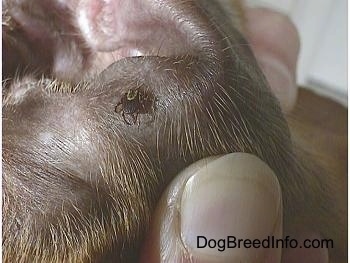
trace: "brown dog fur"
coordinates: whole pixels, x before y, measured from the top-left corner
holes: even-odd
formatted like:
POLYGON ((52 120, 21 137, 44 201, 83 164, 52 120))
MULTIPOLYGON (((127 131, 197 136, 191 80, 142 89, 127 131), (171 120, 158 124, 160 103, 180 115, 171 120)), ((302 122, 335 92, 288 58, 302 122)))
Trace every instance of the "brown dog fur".
MULTIPOLYGON (((195 42, 192 52, 198 56, 131 58, 116 63, 97 76, 78 85, 23 75, 17 80, 11 81, 4 93, 3 118, 3 218, 4 262, 131 262, 149 224, 151 213, 156 201, 167 182, 182 169, 194 161, 213 155, 239 151, 253 153, 269 164, 279 178, 284 198, 284 232, 289 235, 302 226, 319 232, 325 237, 334 239, 336 245, 335 254, 344 255, 344 210, 335 194, 340 186, 337 181, 330 178, 322 165, 315 163, 311 154, 295 145, 300 139, 291 139, 287 125, 275 99, 267 87, 266 82, 242 36, 232 28, 232 14, 236 13, 243 17, 242 8, 238 1, 223 1, 222 7, 208 0, 196 21, 205 21, 205 17, 218 12, 224 16, 204 27, 206 35, 203 42, 195 42), (127 125, 120 114, 115 113, 114 109, 126 92, 140 86, 155 97, 154 111, 147 114, 140 114, 137 125, 127 125), (225 8, 232 3, 235 8, 225 8)), ((6 58, 3 64, 8 75, 13 76, 12 66, 6 58)), ((46 68, 40 72, 50 78, 55 78, 55 74, 48 72, 46 68)), ((5 33, 5 45, 8 38, 16 38, 12 31, 5 33)), ((180 3, 190 10, 196 6, 191 3, 180 3)), ((296 133, 297 125, 293 123, 292 131, 296 133)), ((51 61, 49 55, 44 57, 51 61)))

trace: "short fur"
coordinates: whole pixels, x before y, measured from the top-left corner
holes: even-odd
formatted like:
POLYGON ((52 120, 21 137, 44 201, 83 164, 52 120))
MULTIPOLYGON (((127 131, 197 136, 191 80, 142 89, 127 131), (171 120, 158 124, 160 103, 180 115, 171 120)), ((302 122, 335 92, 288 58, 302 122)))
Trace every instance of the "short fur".
MULTIPOLYGON (((337 241, 344 228, 339 225, 339 216, 333 197, 334 188, 320 168, 308 161, 309 155, 293 146, 288 127, 279 107, 245 40, 232 23, 231 12, 224 11, 229 2, 223 0, 224 6, 212 1, 199 1, 201 5, 188 1, 174 3, 169 0, 169 5, 181 11, 181 15, 191 18, 195 26, 183 23, 182 30, 187 33, 193 45, 188 54, 173 56, 159 56, 128 58, 117 62, 93 78, 82 80, 78 85, 56 79, 54 72, 38 71, 47 76, 41 79, 35 75, 13 79, 15 74, 7 66, 8 61, 2 61, 12 79, 4 93, 3 118, 3 256, 4 262, 117 262, 131 262, 148 227, 151 214, 157 199, 168 182, 182 169, 193 162, 208 156, 233 152, 248 152, 257 155, 272 168, 278 177, 283 191, 285 228, 286 233, 294 231, 296 227, 305 226, 320 232, 326 237, 334 239, 338 248, 342 246, 337 241), (125 93, 142 84, 156 99, 153 113, 140 114, 138 125, 128 125, 114 109, 125 93)), ((13 33, 5 31, 5 41, 13 33)), ((238 14, 242 12, 238 5, 238 14)))

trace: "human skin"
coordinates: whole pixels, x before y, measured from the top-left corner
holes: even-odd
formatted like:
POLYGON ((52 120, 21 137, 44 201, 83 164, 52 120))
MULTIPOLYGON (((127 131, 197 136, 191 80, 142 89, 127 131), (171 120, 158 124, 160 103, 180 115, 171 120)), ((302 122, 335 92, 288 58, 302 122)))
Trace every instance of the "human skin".
POLYGON ((3 101, 3 139, 4 237, 5 261, 83 261, 106 262, 115 260, 128 261, 134 255, 147 228, 155 203, 164 187, 177 173, 190 164, 203 158, 233 152, 247 152, 255 155, 269 165, 278 178, 283 194, 285 228, 286 234, 299 226, 309 227, 327 237, 336 238, 339 230, 331 227, 337 224, 338 213, 332 209, 332 188, 323 188, 327 183, 325 178, 309 171, 300 160, 291 142, 289 132, 278 103, 274 97, 246 42, 217 4, 213 2, 143 1, 136 1, 127 4, 117 1, 110 3, 106 10, 100 1, 41 2, 19 1, 13 7, 10 0, 5 5, 12 17, 12 28, 4 28, 5 58, 3 62, 5 76, 11 79, 17 71, 17 79, 8 82, 3 101), (130 125, 115 108, 129 90, 138 88, 155 100, 153 105, 137 115, 135 125, 130 125), (22 51, 17 65, 10 64, 18 50, 22 51), (83 25, 85 20, 91 23, 87 30, 83 25), (58 80, 38 79, 43 73, 46 78, 58 80), (107 10, 118 10, 118 16, 107 10), (131 55, 143 55, 144 57, 127 57, 131 55), (328 208, 319 207, 320 202, 328 208))

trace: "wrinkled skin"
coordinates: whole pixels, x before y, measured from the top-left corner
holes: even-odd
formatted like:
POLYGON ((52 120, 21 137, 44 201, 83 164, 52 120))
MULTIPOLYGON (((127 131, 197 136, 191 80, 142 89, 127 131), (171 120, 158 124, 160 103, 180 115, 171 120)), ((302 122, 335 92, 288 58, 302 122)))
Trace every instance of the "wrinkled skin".
POLYGON ((8 78, 3 95, 3 238, 5 262, 116 262, 132 261, 147 229, 156 200, 170 179, 188 165, 205 157, 232 152, 246 152, 255 154, 269 165, 279 178, 284 198, 284 229, 286 234, 293 233, 293 229, 303 227, 319 232, 325 237, 337 240, 341 228, 330 227, 338 224, 337 211, 333 211, 332 189, 319 169, 315 172, 293 147, 288 128, 277 101, 273 96, 246 42, 237 29, 239 27, 217 2, 209 1, 142 0, 105 2, 96 0, 74 1, 18 1, 4 1, 3 45, 4 51, 3 68, 4 78, 8 78), (139 87, 153 99, 153 105, 138 115, 135 124, 126 123, 122 113, 114 110, 128 91, 139 87))

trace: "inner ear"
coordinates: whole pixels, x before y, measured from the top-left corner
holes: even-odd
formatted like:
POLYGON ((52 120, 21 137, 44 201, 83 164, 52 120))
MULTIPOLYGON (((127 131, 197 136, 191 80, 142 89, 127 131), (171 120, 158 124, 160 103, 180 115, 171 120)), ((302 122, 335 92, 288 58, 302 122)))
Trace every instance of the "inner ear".
MULTIPOLYGON (((87 42, 94 50, 105 52, 120 51, 119 56, 123 57, 149 55, 161 55, 181 53, 185 50, 189 50, 188 38, 187 34, 183 29, 181 25, 181 15, 177 19, 175 12, 171 13, 171 9, 164 2, 163 6, 155 1, 133 0, 117 0, 113 1, 95 0, 86 0, 80 2, 77 14, 77 22, 81 31, 87 42)), ((170 3, 172 1, 165 1, 170 3)))

